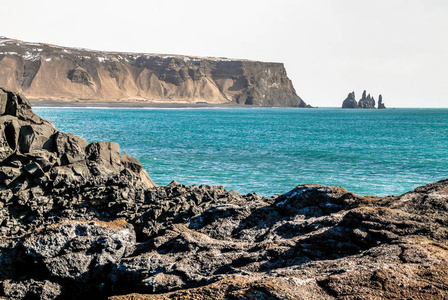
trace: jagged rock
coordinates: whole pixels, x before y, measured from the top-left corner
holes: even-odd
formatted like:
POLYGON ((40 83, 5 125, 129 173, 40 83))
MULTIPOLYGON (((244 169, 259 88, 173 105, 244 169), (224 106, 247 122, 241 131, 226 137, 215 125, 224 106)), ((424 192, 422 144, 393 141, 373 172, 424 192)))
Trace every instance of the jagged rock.
POLYGON ((386 108, 383 102, 382 101, 382 96, 380 93, 378 103, 378 109, 386 109, 386 108))
POLYGON ((358 107, 360 108, 367 109, 371 109, 375 108, 375 101, 373 97, 369 94, 366 96, 366 91, 364 90, 362 97, 359 101, 358 103, 358 107))
POLYGON ((62 291, 60 285, 47 280, 41 281, 36 281, 32 279, 31 280, 19 281, 6 280, 2 283, 4 295, 10 299, 43 299, 47 300, 56 299, 60 296, 62 291))
POLYGON ((353 92, 351 93, 349 93, 346 99, 343 101, 342 108, 358 108, 358 104, 355 98, 355 93, 353 92))
POLYGON ((126 154, 120 156, 119 144, 102 142, 90 144, 75 135, 58 132, 51 123, 42 119, 32 111, 28 101, 20 95, 0 89, 0 98, 4 113, 0 117, 0 143, 2 149, 0 169, 1 189, 10 190, 13 196, 7 201, 17 204, 17 207, 3 209, 9 211, 5 218, 17 220, 17 224, 4 230, 4 235, 11 236, 23 234, 31 230, 66 218, 73 219, 78 218, 91 219, 105 213, 96 211, 97 207, 102 205, 110 209, 116 205, 120 206, 123 202, 132 203, 137 199, 143 199, 145 190, 155 186, 139 162, 126 154), (70 210, 74 207, 86 205, 78 199, 89 200, 92 206, 84 212, 70 210), (119 190, 126 190, 126 200, 119 190))
MULTIPOLYGON (((353 108, 370 109, 374 109, 375 107, 375 99, 369 93, 368 96, 366 90, 364 90, 362 96, 362 97, 359 101, 356 101, 354 92, 348 94, 347 98, 343 101, 342 108, 353 108)), ((379 97, 378 108, 385 108, 383 104, 382 103, 382 96, 380 95, 379 97)))
POLYGON ((285 194, 269 197, 252 194, 242 195, 219 186, 186 186, 174 181, 166 186, 155 186, 138 161, 127 154, 120 155, 118 143, 88 143, 78 137, 58 132, 49 122, 39 118, 13 93, 6 101, 15 101, 17 112, 0 116, 1 146, 5 149, 0 166, 0 296, 9 299, 103 299, 109 296, 113 299, 373 299, 393 298, 443 299, 448 297, 448 179, 421 187, 399 196, 381 197, 360 197, 341 188, 312 184, 300 185, 285 194))
POLYGON ((38 231, 31 236, 26 238, 22 244, 23 250, 26 256, 30 256, 34 261, 44 267, 46 272, 54 277, 84 282, 95 281, 101 278, 101 270, 109 264, 115 263, 123 257, 132 253, 135 247, 136 241, 135 233, 132 227, 122 220, 107 223, 98 221, 85 223, 80 221, 72 222, 64 222, 50 226, 43 230, 38 231))

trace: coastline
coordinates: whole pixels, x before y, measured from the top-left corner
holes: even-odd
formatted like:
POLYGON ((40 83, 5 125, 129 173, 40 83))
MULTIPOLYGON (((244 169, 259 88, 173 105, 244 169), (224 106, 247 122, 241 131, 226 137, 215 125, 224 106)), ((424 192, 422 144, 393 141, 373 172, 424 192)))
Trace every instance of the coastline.
POLYGON ((256 108, 252 106, 243 106, 235 104, 223 104, 201 103, 171 103, 137 102, 123 102, 101 101, 66 101, 44 100, 29 100, 33 108, 34 107, 42 107, 47 108, 51 107, 62 108, 256 108))
POLYGON ((42 100, 28 100, 33 107, 48 108, 54 107, 55 108, 138 108, 149 108, 172 109, 207 108, 235 108, 246 109, 269 108, 318 108, 316 107, 305 107, 283 106, 273 106, 251 105, 241 105, 233 103, 214 103, 198 102, 194 103, 184 102, 150 102, 128 101, 101 101, 97 100, 87 101, 78 100, 74 101, 42 100))

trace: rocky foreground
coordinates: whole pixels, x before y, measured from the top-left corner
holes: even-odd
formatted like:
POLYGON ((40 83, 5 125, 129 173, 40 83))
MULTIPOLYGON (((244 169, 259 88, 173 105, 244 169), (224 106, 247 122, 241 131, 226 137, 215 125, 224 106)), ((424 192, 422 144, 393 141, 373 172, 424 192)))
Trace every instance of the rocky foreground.
POLYGON ((29 99, 40 100, 77 101, 140 101, 146 103, 202 103, 265 106, 282 106, 305 107, 306 103, 297 95, 282 63, 275 63, 211 57, 197 57, 140 53, 131 53, 111 52, 65 47, 39 43, 33 43, 0 37, 0 85, 8 89, 25 94, 29 99))
POLYGON ((0 295, 6 299, 214 299, 444 299, 448 297, 448 180, 430 184, 396 197, 360 197, 341 188, 310 184, 298 186, 288 193, 271 197, 262 197, 256 194, 241 195, 221 187, 187 186, 175 182, 163 187, 156 186, 136 159, 126 154, 121 155, 116 143, 88 143, 79 137, 57 131, 52 124, 36 115, 25 98, 0 89, 0 145, 1 149, 0 230, 0 295))

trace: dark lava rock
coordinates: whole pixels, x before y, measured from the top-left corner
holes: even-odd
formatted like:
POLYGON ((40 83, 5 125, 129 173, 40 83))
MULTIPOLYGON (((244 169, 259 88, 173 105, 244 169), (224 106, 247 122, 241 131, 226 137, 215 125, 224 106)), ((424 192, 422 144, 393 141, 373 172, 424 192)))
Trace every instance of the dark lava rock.
POLYGON ((218 186, 185 186, 174 181, 166 186, 155 186, 136 159, 126 154, 121 155, 116 143, 88 143, 76 136, 59 132, 51 124, 33 113, 26 99, 19 95, 1 90, 0 105, 4 109, 0 119, 1 130, 0 197, 0 297, 9 299, 203 299, 447 299, 448 292, 448 180, 432 183, 397 197, 360 197, 341 188, 311 184, 301 185, 282 195, 263 197, 256 194, 241 195, 218 186))
MULTIPOLYGON (((375 99, 369 93, 368 96, 366 90, 364 90, 362 96, 362 98, 358 101, 356 101, 354 92, 348 94, 347 98, 343 101, 342 108, 353 108, 370 109, 374 109, 375 107, 375 99)), ((386 108, 382 102, 382 96, 380 95, 379 94, 378 109, 384 109, 386 108)))
POLYGON ((358 104, 355 98, 355 93, 353 92, 351 93, 349 93, 346 99, 343 101, 342 108, 358 108, 358 104))
POLYGON ((51 123, 42 119, 32 111, 27 99, 20 95, 0 90, 0 107, 4 113, 0 116, 0 143, 2 151, 0 157, 0 218, 3 222, 0 231, 3 236, 20 236, 40 227, 52 224, 60 220, 81 218, 85 220, 107 218, 120 212, 122 206, 131 206, 137 201, 144 201, 145 191, 155 185, 137 160, 126 154, 120 156, 119 144, 103 142, 89 144, 79 137, 57 131, 51 123))
POLYGON ((365 89, 362 95, 362 98, 359 100, 358 105, 359 108, 367 109, 371 109, 375 108, 375 102, 374 98, 370 96, 370 94, 369 93, 366 97, 366 92, 365 89))
POLYGON ((386 109, 386 108, 383 102, 382 101, 382 95, 379 95, 378 105, 378 109, 386 109))

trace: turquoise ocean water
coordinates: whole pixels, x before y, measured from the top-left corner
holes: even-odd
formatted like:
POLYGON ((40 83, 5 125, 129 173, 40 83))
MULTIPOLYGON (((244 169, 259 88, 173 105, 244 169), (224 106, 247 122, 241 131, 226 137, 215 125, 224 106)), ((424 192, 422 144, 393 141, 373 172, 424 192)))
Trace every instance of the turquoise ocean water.
POLYGON ((360 195, 398 195, 423 184, 448 178, 448 109, 343 110, 336 108, 302 109, 105 109, 79 108, 33 108, 37 113, 54 123, 59 131, 75 133, 88 141, 112 141, 120 144, 122 153, 127 152, 140 160, 151 177, 158 185, 164 185, 173 180, 186 184, 198 184, 221 185, 242 193, 256 192, 262 195, 270 195, 287 192, 299 184, 312 183, 343 186, 348 190, 360 195))

